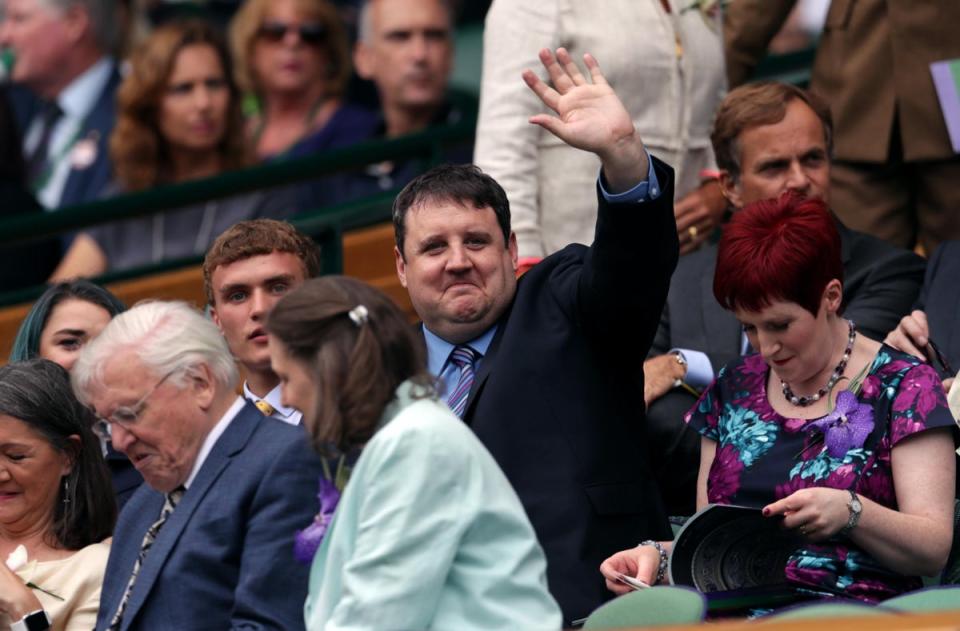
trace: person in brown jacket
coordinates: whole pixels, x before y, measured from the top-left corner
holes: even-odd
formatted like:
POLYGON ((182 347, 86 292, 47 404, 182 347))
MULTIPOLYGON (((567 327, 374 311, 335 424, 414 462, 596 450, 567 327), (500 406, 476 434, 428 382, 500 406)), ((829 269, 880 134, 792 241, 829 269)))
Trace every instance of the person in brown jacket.
MULTIPOLYGON (((832 0, 818 46, 810 88, 829 103, 836 132, 831 190, 832 206, 846 225, 908 248, 920 243, 929 255, 942 240, 960 238, 960 157, 953 152, 931 76, 930 62, 960 57, 960 40, 954 33, 960 21, 960 4, 954 0, 832 0)), ((797 0, 737 0, 725 8, 724 33, 728 78, 731 89, 746 81, 797 0)))

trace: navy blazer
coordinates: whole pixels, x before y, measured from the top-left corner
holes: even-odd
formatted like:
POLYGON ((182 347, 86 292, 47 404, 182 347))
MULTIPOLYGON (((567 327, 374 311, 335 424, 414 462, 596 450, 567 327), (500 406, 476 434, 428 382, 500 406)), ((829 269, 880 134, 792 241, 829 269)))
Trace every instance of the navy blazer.
POLYGON ((612 597, 598 569, 604 559, 617 551, 636 546, 641 540, 670 538, 670 528, 647 462, 644 422, 642 361, 652 340, 678 253, 673 207, 673 169, 654 158, 654 168, 663 192, 656 200, 629 204, 609 204, 598 192, 599 212, 593 246, 571 245, 544 259, 519 279, 514 300, 498 322, 497 331, 479 369, 463 417, 497 461, 518 494, 546 554, 548 587, 562 608, 566 626, 612 597))
POLYGON ((954 370, 960 371, 960 289, 960 241, 949 241, 941 244, 934 252, 929 261, 924 282, 916 307, 926 312, 931 337, 946 357, 954 370))
MULTIPOLYGON (((295 561, 292 552, 294 533, 310 524, 318 509, 315 496, 321 469, 318 457, 312 452, 303 429, 264 416, 248 401, 213 447, 196 478, 159 533, 142 566, 123 619, 122 629, 175 629, 179 631, 209 629, 304 629, 303 606, 307 593, 308 567, 295 561)), ((165 497, 144 483, 127 504, 119 518, 106 571, 96 629, 106 630, 118 607, 147 529, 158 517, 165 497)))
MULTIPOLYGON (((56 207, 70 206, 99 199, 112 179, 112 164, 109 153, 109 138, 112 132, 116 118, 116 92, 121 82, 120 75, 114 63, 110 77, 97 99, 93 108, 85 120, 78 137, 94 141, 96 145, 96 157, 93 163, 83 169, 71 168, 56 207)), ((40 105, 40 100, 23 86, 17 86, 11 93, 11 102, 15 111, 22 135, 24 135, 40 105)))

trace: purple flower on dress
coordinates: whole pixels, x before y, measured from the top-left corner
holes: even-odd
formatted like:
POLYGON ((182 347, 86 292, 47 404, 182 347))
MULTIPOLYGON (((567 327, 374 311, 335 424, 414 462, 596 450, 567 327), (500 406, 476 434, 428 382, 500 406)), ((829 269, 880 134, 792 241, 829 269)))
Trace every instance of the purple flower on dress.
POLYGON ((294 554, 297 561, 306 564, 310 564, 319 548, 332 520, 333 516, 341 495, 334 482, 330 481, 326 476, 321 476, 319 482, 318 498, 320 509, 313 521, 308 527, 295 533, 294 554))
POLYGON ((740 475, 743 470, 744 466, 739 453, 733 445, 727 444, 722 446, 717 450, 714 461, 709 473, 708 486, 708 501, 714 503, 727 504, 736 493, 740 485, 740 475))
POLYGON ((862 447, 867 437, 874 428, 873 410, 869 405, 859 403, 855 395, 847 389, 839 393, 834 411, 821 419, 813 422, 808 425, 823 432, 828 454, 835 458, 842 458, 850 449, 862 447))

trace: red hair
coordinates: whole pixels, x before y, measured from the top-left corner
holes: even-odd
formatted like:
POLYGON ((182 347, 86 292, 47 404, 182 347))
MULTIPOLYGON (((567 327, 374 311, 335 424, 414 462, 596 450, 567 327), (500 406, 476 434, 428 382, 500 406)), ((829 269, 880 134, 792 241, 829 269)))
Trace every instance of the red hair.
POLYGON ((728 310, 760 311, 776 300, 794 302, 816 316, 825 287, 832 279, 843 280, 840 239, 834 219, 821 199, 805 198, 791 190, 774 199, 763 200, 748 205, 735 214, 724 229, 719 245, 714 282, 714 294, 719 303, 728 310))

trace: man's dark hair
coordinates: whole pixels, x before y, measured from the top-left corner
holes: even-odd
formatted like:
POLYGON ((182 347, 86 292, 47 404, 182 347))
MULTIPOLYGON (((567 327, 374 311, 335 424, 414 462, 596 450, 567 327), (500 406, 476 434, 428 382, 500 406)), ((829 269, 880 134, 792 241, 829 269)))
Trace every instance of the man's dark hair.
POLYGON ((785 118, 788 104, 795 100, 803 101, 817 116, 823 127, 824 139, 828 154, 832 154, 832 121, 829 107, 815 94, 790 84, 771 81, 762 81, 741 86, 731 90, 718 107, 711 136, 711 140, 718 167, 727 170, 736 181, 741 174, 739 138, 744 131, 751 128, 779 123, 785 118))
POLYGON ((509 203, 505 191, 493 178, 483 172, 475 165, 448 165, 438 166, 417 177, 405 186, 396 198, 393 205, 393 220, 396 244, 404 260, 406 260, 403 244, 405 236, 405 220, 407 212, 410 208, 421 206, 428 202, 450 202, 472 206, 477 209, 488 207, 493 210, 504 237, 504 246, 508 245, 511 232, 509 203))

